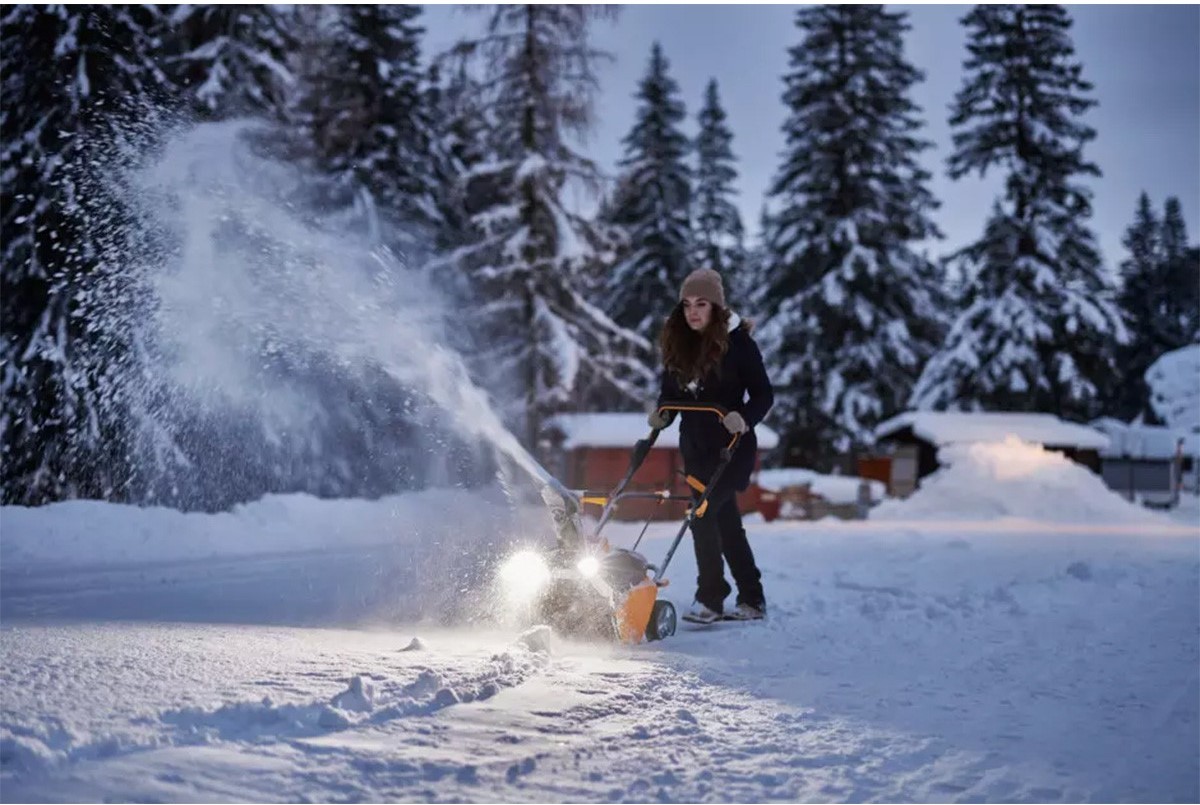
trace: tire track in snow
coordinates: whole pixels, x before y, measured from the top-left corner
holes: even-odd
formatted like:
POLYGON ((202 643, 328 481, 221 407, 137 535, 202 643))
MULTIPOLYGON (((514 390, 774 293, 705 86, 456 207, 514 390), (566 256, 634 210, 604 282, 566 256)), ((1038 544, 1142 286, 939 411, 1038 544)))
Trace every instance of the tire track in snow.
POLYGON ((198 735, 224 740, 263 740, 309 737, 326 732, 368 725, 382 725, 394 720, 415 716, 430 716, 455 705, 489 699, 504 689, 520 685, 530 676, 545 671, 551 662, 545 641, 546 628, 525 632, 514 647, 491 656, 480 670, 463 673, 456 669, 441 671, 431 668, 419 668, 415 680, 402 683, 383 674, 359 674, 349 678, 347 688, 327 700, 317 700, 302 704, 276 704, 266 697, 260 702, 237 702, 214 709, 185 708, 163 712, 160 719, 188 736, 198 735))
MULTIPOLYGON (((551 666, 547 627, 528 630, 510 647, 494 653, 486 660, 437 655, 429 665, 406 665, 402 675, 394 675, 377 661, 363 663, 375 669, 347 677, 328 672, 304 671, 270 675, 282 680, 307 675, 323 683, 340 678, 347 686, 335 695, 301 701, 275 702, 269 693, 261 698, 228 702, 216 707, 194 706, 162 709, 153 715, 143 714, 129 719, 130 728, 97 733, 74 729, 53 716, 36 725, 0 721, 0 778, 7 787, 40 777, 57 775, 76 764, 112 760, 153 751, 234 744, 260 749, 356 728, 384 727, 403 718, 432 716, 455 705, 486 700, 545 671, 551 666)), ((248 682, 249 686, 268 684, 275 692, 296 692, 296 688, 261 679, 248 682)), ((355 659, 325 656, 317 665, 325 670, 355 659)))

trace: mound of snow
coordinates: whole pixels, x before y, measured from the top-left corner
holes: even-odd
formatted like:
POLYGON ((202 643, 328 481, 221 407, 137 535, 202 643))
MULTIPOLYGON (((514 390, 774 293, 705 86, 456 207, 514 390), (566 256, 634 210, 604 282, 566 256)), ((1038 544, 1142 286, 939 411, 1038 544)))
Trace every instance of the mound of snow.
POLYGON ((947 519, 986 520, 1010 517, 1056 522, 1111 524, 1118 523, 1162 523, 1162 516, 1130 503, 1107 487, 1099 476, 1061 454, 1010 436, 1006 441, 948 445, 939 450, 938 457, 941 469, 923 480, 918 491, 907 499, 885 501, 870 512, 871 520, 898 520, 947 519))
POLYGON ((183 512, 165 507, 143 507, 92 500, 70 500, 32 508, 5 505, 0 511, 4 531, 0 549, 0 563, 10 568, 22 565, 96 566, 196 560, 411 542, 471 545, 479 540, 471 535, 491 533, 510 515, 504 500, 482 499, 480 494, 461 489, 430 489, 374 499, 324 499, 303 493, 268 495, 256 501, 237 505, 228 513, 183 512))
POLYGON ((1194 430, 1200 427, 1200 344, 1195 344, 1163 354, 1146 370, 1145 379, 1151 391, 1151 404, 1155 412, 1169 427, 1187 430, 1194 430))
POLYGON ((334 696, 330 702, 333 706, 342 710, 361 712, 368 712, 374 707, 375 692, 372 684, 360 675, 356 675, 350 679, 347 689, 334 696))

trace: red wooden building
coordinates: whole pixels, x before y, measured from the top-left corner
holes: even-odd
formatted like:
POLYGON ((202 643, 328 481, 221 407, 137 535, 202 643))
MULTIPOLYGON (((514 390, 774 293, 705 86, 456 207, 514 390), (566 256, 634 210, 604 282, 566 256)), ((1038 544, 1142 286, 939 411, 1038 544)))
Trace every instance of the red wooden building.
MULTIPOLYGON (((649 434, 645 415, 634 413, 588 413, 584 414, 565 414, 554 417, 549 424, 550 430, 562 439, 559 448, 560 461, 557 476, 573 489, 608 492, 621 480, 628 468, 635 443, 649 434)), ((654 446, 627 489, 642 491, 659 491, 666 489, 681 495, 689 493, 682 476, 683 464, 678 445, 678 420, 660 433, 654 446)), ((628 500, 621 503, 615 516, 622 520, 653 519, 662 520, 681 519, 685 511, 686 503, 645 500, 628 500)), ((778 504, 772 493, 765 493, 752 481, 750 487, 737 498, 743 513, 760 511, 768 521, 778 514, 778 504)), ((755 430, 758 441, 759 457, 779 444, 778 434, 761 423, 755 430)))

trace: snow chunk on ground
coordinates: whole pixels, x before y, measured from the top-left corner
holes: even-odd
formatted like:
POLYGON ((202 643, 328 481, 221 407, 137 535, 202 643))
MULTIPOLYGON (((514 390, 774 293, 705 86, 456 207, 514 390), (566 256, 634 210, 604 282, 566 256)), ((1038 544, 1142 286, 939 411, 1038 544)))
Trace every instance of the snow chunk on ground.
POLYGON ((551 643, 552 631, 550 627, 545 625, 539 625, 531 628, 522 633, 518 639, 518 643, 532 652, 544 654, 549 654, 551 650, 551 643))
POLYGON ((401 650, 402 652, 421 651, 426 650, 427 646, 419 637, 415 637, 409 642, 410 643, 401 650))
POLYGON ((1123 523, 1163 523, 1162 516, 1132 504, 1107 488, 1100 477, 1061 454, 1010 436, 1006 441, 948 445, 939 450, 938 457, 941 469, 923 480, 917 492, 905 500, 888 500, 871 511, 872 520, 896 520, 949 519, 988 520, 1013 517, 1045 521, 1106 524, 1123 523))
POLYGON ((360 675, 356 675, 350 679, 347 689, 334 696, 330 703, 335 707, 344 710, 359 712, 368 712, 373 709, 375 696, 374 686, 360 675))

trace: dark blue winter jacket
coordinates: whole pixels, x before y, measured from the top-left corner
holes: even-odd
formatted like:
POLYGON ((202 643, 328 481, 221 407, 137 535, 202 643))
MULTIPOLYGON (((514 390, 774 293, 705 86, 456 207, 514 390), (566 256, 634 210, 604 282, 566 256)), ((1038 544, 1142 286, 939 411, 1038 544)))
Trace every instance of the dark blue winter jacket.
MULTIPOLYGON (((661 388, 658 403, 677 401, 713 403, 729 411, 737 411, 742 415, 750 429, 741 439, 732 459, 719 484, 724 489, 745 490, 754 469, 757 446, 754 428, 766 415, 774 401, 773 389, 766 372, 760 350, 750 334, 748 326, 735 315, 731 320, 728 348, 719 365, 696 384, 682 388, 673 374, 664 368, 661 378, 661 388)), ((706 412, 682 412, 680 426, 680 446, 685 472, 707 483, 720 460, 720 450, 729 443, 731 436, 717 415, 706 412)))

